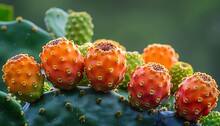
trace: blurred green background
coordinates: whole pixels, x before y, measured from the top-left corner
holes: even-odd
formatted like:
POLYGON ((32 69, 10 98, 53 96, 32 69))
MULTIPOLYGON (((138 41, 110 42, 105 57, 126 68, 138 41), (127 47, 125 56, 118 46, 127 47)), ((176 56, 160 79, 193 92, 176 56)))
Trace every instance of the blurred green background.
POLYGON ((14 12, 15 17, 20 16, 33 22, 45 30, 44 15, 47 10, 52 7, 57 7, 66 10, 71 9, 77 11, 86 11, 91 14, 95 28, 94 29, 94 35, 93 40, 104 38, 111 39, 119 42, 123 45, 130 51, 138 51, 142 53, 144 48, 149 44, 157 42, 172 45, 180 56, 179 60, 187 62, 193 66, 195 71, 205 72, 213 76, 213 78, 220 84, 220 77, 219 79, 220 71, 219 63, 220 59, 219 57, 220 51, 220 0, 185 0, 183 1, 177 0, 104 0, 33 0, 0 0, 0 3, 8 4, 13 6, 15 13, 14 12))

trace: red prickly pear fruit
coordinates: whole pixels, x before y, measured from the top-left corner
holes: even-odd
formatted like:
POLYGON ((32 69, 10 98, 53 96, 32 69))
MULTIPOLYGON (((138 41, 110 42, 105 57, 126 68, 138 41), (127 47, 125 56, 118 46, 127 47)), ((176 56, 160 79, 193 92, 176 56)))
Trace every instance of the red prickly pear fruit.
POLYGON ((19 54, 7 60, 7 61, 3 66, 2 70, 3 72, 3 77, 2 75, 3 80, 7 86, 8 90, 14 94, 19 98, 24 101, 29 102, 33 102, 40 98, 43 94, 44 79, 44 75, 41 73, 41 69, 39 64, 35 61, 33 57, 29 57, 28 54, 19 54))
POLYGON ((208 115, 209 112, 215 107, 216 107, 219 94, 219 92, 217 88, 218 87, 215 81, 211 76, 204 73, 196 72, 196 73, 183 79, 183 80, 179 86, 178 91, 174 94, 176 100, 175 105, 176 113, 186 119, 192 121, 196 122, 198 120, 202 117, 208 115))
POLYGON ((65 38, 57 38, 59 39, 52 40, 45 45, 41 54, 40 53, 40 58, 42 62, 42 66, 45 71, 47 79, 56 87, 65 90, 70 90, 76 87, 76 86, 83 76, 84 62, 83 56, 82 55, 73 41, 69 41, 65 38))
POLYGON ((131 105, 136 108, 142 111, 148 110, 151 109, 155 109, 164 99, 169 97, 170 96, 171 82, 171 76, 169 75, 169 71, 162 65, 158 63, 153 62, 149 62, 149 63, 143 65, 136 68, 136 70, 132 72, 130 81, 128 84, 128 98, 131 105))

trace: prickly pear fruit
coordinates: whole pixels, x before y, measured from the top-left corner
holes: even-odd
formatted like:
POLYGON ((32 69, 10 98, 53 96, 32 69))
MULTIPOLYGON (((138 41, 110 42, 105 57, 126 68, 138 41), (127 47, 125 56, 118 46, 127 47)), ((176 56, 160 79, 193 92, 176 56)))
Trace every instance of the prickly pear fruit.
POLYGON ((124 74, 126 71, 126 58, 125 51, 124 51, 116 45, 113 43, 107 40, 104 41, 96 42, 93 46, 89 48, 87 54, 85 58, 85 67, 87 76, 91 83, 91 85, 95 90, 100 91, 106 92, 116 88, 123 79, 124 78, 124 74))
POLYGON ((29 102, 33 102, 40 98, 43 94, 44 79, 44 75, 41 72, 40 65, 35 61, 33 57, 30 57, 26 54, 19 54, 7 60, 7 61, 3 67, 2 70, 4 74, 2 75, 3 80, 7 86, 8 90, 15 94, 16 96, 22 100, 29 102))
POLYGON ((189 75, 192 75, 194 71, 191 65, 185 62, 180 62, 180 61, 176 63, 171 67, 171 68, 170 72, 169 72, 172 78, 171 82, 173 85, 173 87, 171 89, 171 93, 173 94, 178 90, 178 86, 182 81, 183 78, 189 75))
POLYGON ((220 112, 216 111, 211 111, 207 116, 203 117, 202 118, 199 122, 201 124, 203 125, 201 126, 220 126, 220 112))
POLYGON ((196 73, 183 79, 183 80, 179 86, 178 90, 175 94, 175 101, 176 99, 175 105, 176 113, 186 119, 192 121, 196 122, 198 120, 203 116, 205 116, 215 107, 216 107, 219 94, 219 92, 217 88, 217 85, 215 81, 211 76, 204 73, 196 72, 196 73))
POLYGON ((163 65, 154 62, 150 62, 148 63, 138 67, 135 71, 132 72, 130 81, 128 84, 128 97, 129 101, 133 107, 140 109, 142 111, 156 108, 164 99, 170 96, 171 82, 170 84, 171 78, 168 71, 163 65))
POLYGON ((92 41, 92 37, 94 33, 93 32, 94 25, 93 25, 91 16, 86 12, 75 12, 73 11, 68 17, 65 29, 66 31, 66 35, 67 39, 72 40, 78 45, 82 45, 83 43, 90 42, 92 41))
POLYGON ((42 62, 42 66, 45 71, 47 79, 56 87, 65 90, 70 90, 76 87, 77 83, 81 80, 83 76, 83 72, 84 64, 83 57, 76 46, 75 46, 73 41, 69 41, 65 38, 57 38, 59 39, 52 40, 46 44, 43 48, 43 52, 40 54, 40 58, 42 62))
POLYGON ((87 53, 88 47, 89 49, 92 45, 92 43, 90 42, 86 42, 88 43, 85 43, 81 45, 78 46, 79 49, 83 56, 85 57, 87 53))
POLYGON ((144 61, 143 60, 141 56, 138 52, 134 51, 135 52, 126 52, 126 60, 127 70, 124 76, 124 78, 122 82, 120 84, 118 88, 124 89, 127 90, 127 84, 130 80, 131 74, 131 72, 135 70, 137 67, 142 65, 144 61))
POLYGON ((144 58, 145 63, 151 62, 155 62, 159 63, 163 65, 169 70, 170 70, 173 65, 177 62, 179 57, 177 53, 175 51, 170 45, 160 44, 150 44, 152 45, 148 45, 144 50, 144 51, 142 55, 143 60, 144 58))

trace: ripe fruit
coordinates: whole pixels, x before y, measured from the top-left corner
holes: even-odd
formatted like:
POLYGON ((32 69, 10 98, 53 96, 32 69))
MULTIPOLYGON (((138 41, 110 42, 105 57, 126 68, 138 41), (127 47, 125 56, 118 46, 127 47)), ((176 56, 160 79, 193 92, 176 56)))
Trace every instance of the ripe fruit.
POLYGON ((183 79, 182 83, 179 85, 179 89, 178 90, 175 94, 175 100, 176 98, 175 107, 176 111, 178 115, 183 117, 188 120, 195 121, 199 120, 202 116, 205 116, 218 104, 216 103, 219 95, 219 91, 218 91, 216 82, 215 81, 211 76, 204 73, 196 72, 195 74, 187 77, 183 79))
POLYGON ((128 95, 129 101, 133 107, 137 108, 143 111, 143 110, 147 110, 156 108, 165 98, 169 97, 170 93, 171 83, 170 84, 171 79, 171 75, 170 77, 168 70, 162 65, 154 62, 150 62, 147 64, 145 64, 139 67, 134 71, 132 72, 130 81, 128 84, 128 95))
POLYGON ((93 46, 92 47, 88 49, 87 55, 85 59, 85 64, 86 72, 87 76, 91 83, 91 85, 95 90, 100 91, 106 92, 116 88, 123 79, 124 78, 124 74, 126 71, 126 56, 124 51, 116 45, 110 41, 106 40, 105 41, 95 42, 93 46))
POLYGON ((183 78, 189 75, 192 75, 194 71, 193 70, 192 66, 189 64, 184 62, 180 62, 180 61, 176 63, 175 63, 171 69, 170 72, 169 72, 172 78, 171 82, 173 85, 173 87, 171 89, 171 93, 173 94, 178 90, 178 86, 182 81, 183 78))
POLYGON ((42 66, 45 71, 47 78, 55 87, 66 90, 70 90, 76 87, 77 83, 82 79, 83 75, 83 70, 84 66, 83 61, 83 57, 76 46, 74 45, 73 41, 69 41, 65 38, 57 38, 59 39, 52 40, 46 44, 43 48, 43 52, 40 54, 40 58, 42 62, 42 66))
POLYGON ((127 70, 124 76, 124 78, 122 82, 120 84, 118 88, 124 89, 127 90, 127 85, 130 80, 131 74, 131 72, 135 70, 137 67, 142 65, 144 61, 143 60, 141 56, 138 52, 134 51, 135 52, 126 52, 126 60, 127 70))
POLYGON ((40 65, 35 61, 33 57, 30 57, 26 54, 19 54, 7 60, 7 61, 3 67, 2 70, 4 74, 2 75, 3 80, 7 86, 8 90, 15 94, 16 96, 22 100, 29 102, 33 102, 40 98, 43 94, 44 79, 44 75, 41 72, 40 65))
POLYGON ((144 58, 145 63, 151 62, 155 62, 159 63, 163 65, 169 70, 170 70, 173 65, 177 62, 179 57, 177 53, 175 53, 175 51, 170 45, 158 44, 150 44, 152 45, 148 45, 144 50, 143 54, 142 55, 143 60, 144 58))

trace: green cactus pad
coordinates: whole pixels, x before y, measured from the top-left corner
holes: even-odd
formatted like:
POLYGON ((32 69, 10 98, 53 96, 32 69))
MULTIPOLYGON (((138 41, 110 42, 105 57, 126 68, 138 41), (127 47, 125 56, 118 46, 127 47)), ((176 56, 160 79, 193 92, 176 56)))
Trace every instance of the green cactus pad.
POLYGON ((189 64, 184 62, 180 62, 180 61, 176 63, 175 63, 173 67, 171 68, 170 73, 170 74, 172 78, 171 82, 173 85, 173 87, 171 89, 171 94, 173 94, 178 90, 178 86, 182 81, 183 78, 189 75, 192 75, 194 71, 193 70, 192 66, 189 64))
MULTIPOLYGON (((42 46, 50 40, 51 40, 51 37, 48 32, 45 31, 37 26, 31 22, 20 17, 18 17, 16 21, 2 22, 0 22, 0 48, 0 55, 1 59, 0 62, 0 66, 4 66, 3 65, 7 60, 8 59, 13 56, 22 53, 26 53, 32 56, 39 62, 39 56, 38 56, 42 49, 42 46)), ((7 92, 5 84, 0 84, 0 90, 7 92)), ((1 71, 0 76, 2 76, 2 72, 1 71)))
POLYGON ((68 17, 65 29, 66 31, 66 38, 70 40, 73 40, 75 44, 80 45, 84 44, 82 43, 90 42, 92 41, 93 31, 93 29, 94 25, 93 25, 91 16, 86 12, 71 12, 68 17))
POLYGON ((66 34, 65 28, 67 20, 68 14, 68 13, 63 10, 59 8, 50 8, 50 9, 46 11, 45 15, 45 19, 44 19, 46 26, 47 30, 51 33, 55 35, 56 38, 60 37, 64 37, 66 34))
MULTIPOLYGON (((27 118, 28 124, 32 126, 47 126, 49 125, 54 126, 61 125, 65 125, 84 126, 82 125, 93 126, 91 125, 100 126, 106 125, 113 126, 126 126, 130 125, 135 126, 151 125, 155 125, 160 126, 161 122, 165 126, 170 126, 170 124, 177 126, 179 126, 174 124, 184 124, 185 120, 181 118, 176 117, 173 112, 164 111, 160 111, 154 110, 156 111, 143 112, 137 111, 130 107, 127 100, 122 96, 118 94, 113 91, 107 93, 103 93, 97 92, 93 89, 89 87, 85 87, 79 86, 74 90, 70 92, 61 92, 58 90, 51 92, 46 93, 41 99, 24 107, 25 114, 27 118), (169 120, 172 122, 163 122, 169 120), (166 114, 168 115, 166 118, 166 114)), ((193 122, 192 125, 196 125, 193 122)))
POLYGON ((4 4, 0 4, 0 21, 9 21, 13 20, 14 16, 14 13, 13 6, 6 5, 4 4))
POLYGON ((24 114, 24 113, 21 106, 15 99, 11 97, 11 94, 7 94, 1 91, 0 92, 0 124, 5 126, 25 126, 26 122, 26 120, 24 114))
POLYGON ((165 108, 170 111, 174 111, 174 109, 175 97, 172 95, 170 95, 169 98, 168 98, 164 100, 163 100, 162 104, 157 108, 167 107, 165 108))
POLYGON ((220 126, 220 112, 216 111, 211 111, 208 115, 202 118, 199 123, 203 125, 201 126, 220 126))
POLYGON ((138 52, 134 51, 135 52, 126 52, 126 57, 127 63, 126 61, 127 69, 127 70, 124 76, 124 79, 121 83, 118 88, 124 89, 127 90, 127 84, 130 80, 131 72, 135 70, 136 68, 144 63, 142 58, 140 54, 138 52))

